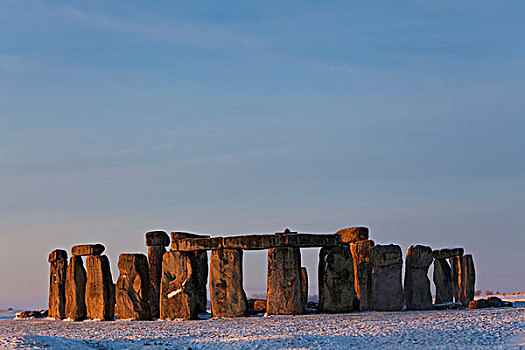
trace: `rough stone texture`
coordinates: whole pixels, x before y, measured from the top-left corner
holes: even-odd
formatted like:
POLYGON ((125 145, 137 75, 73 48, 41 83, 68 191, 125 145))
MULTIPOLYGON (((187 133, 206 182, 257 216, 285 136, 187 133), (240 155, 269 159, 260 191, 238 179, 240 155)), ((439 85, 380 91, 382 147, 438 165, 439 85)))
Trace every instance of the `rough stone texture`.
POLYGON ((146 246, 169 246, 170 244, 170 239, 166 232, 162 231, 149 231, 151 232, 147 232, 145 236, 146 246))
POLYGON ((446 248, 435 250, 433 252, 433 257, 436 259, 447 259, 452 258, 457 256, 461 256, 465 253, 463 248, 455 247, 457 248, 446 248))
POLYGON ((435 304, 441 304, 453 302, 452 274, 450 266, 446 259, 435 259, 434 262, 433 280, 436 288, 435 304))
POLYGON ((425 310, 432 309, 432 297, 430 289, 430 281, 428 277, 428 270, 433 260, 432 251, 431 247, 419 245, 413 245, 408 248, 406 259, 406 269, 405 273, 404 286, 406 301, 406 306, 408 310, 425 310))
POLYGON ((472 301, 474 300, 475 284, 475 273, 474 264, 473 260, 472 255, 468 254, 458 258, 460 259, 458 279, 459 287, 459 302, 466 306, 472 301))
POLYGON ((341 236, 342 238, 342 242, 346 244, 353 243, 358 242, 356 241, 368 240, 369 236, 369 229, 366 227, 349 227, 351 228, 347 228, 337 231, 336 234, 341 236))
POLYGON ((192 238, 210 238, 210 236, 208 235, 197 234, 193 233, 183 232, 171 232, 171 236, 172 240, 173 241, 181 239, 192 238))
POLYGON ((75 256, 83 256, 96 255, 100 255, 104 252, 105 248, 102 244, 86 244, 84 245, 77 245, 72 247, 72 255, 75 256))
POLYGON ((302 301, 305 306, 305 308, 308 302, 308 275, 306 267, 301 267, 301 281, 302 297, 302 301))
POLYGON ((401 281, 402 267, 402 254, 401 247, 396 245, 377 245, 371 248, 371 255, 370 260, 372 268, 372 273, 371 304, 373 310, 384 311, 398 311, 402 309, 405 304, 405 297, 401 281))
POLYGON ((490 297, 486 299, 480 299, 473 301, 472 301, 467 305, 471 309, 476 309, 494 307, 498 308, 503 307, 511 307, 514 305, 510 302, 502 301, 500 298, 496 297, 490 297))
POLYGON ((370 255, 371 249, 374 245, 374 242, 370 240, 364 240, 349 244, 354 265, 354 284, 356 295, 359 299, 359 311, 366 311, 371 309, 371 272, 372 270, 370 262, 370 255))
POLYGON ((86 270, 87 274, 86 287, 86 306, 89 319, 114 320, 115 304, 115 286, 113 282, 110 269, 109 260, 106 255, 91 255, 86 258, 86 270))
POLYGON ((452 289, 454 300, 457 304, 458 303, 460 302, 459 291, 459 266, 461 258, 460 256, 455 256, 457 257, 450 258, 449 260, 451 268, 451 273, 452 289))
POLYGON ((66 297, 66 317, 76 321, 81 321, 85 319, 87 314, 85 301, 86 279, 86 271, 84 267, 83 261, 80 256, 71 256, 67 271, 65 291, 66 297))
POLYGON ((239 249, 222 249, 212 251, 210 261, 210 286, 211 308, 213 317, 239 317, 247 315, 247 304, 246 295, 243 288, 243 270, 242 266, 243 260, 243 251, 239 249))
POLYGON ((323 313, 340 313, 352 311, 354 307, 355 291, 354 283, 353 260, 348 246, 339 246, 337 247, 325 247, 320 250, 318 270, 319 311, 323 313))
POLYGON ((160 319, 175 319, 179 318, 188 319, 196 319, 198 314, 197 307, 197 299, 196 284, 197 286, 196 261, 194 252, 178 252, 170 251, 164 254, 162 264, 162 276, 160 294, 160 319))
POLYGON ((173 234, 171 247, 173 251, 188 251, 205 250, 228 249, 237 249, 254 250, 269 249, 277 247, 312 247, 335 246, 342 244, 341 236, 334 234, 326 235, 281 233, 273 235, 254 235, 222 237, 202 238, 198 237, 194 238, 187 238, 173 239, 173 234))
POLYGON ((254 301, 254 305, 253 308, 256 313, 266 313, 267 309, 267 301, 263 299, 257 299, 254 301))
POLYGON ((119 275, 116 286, 116 312, 119 319, 147 320, 151 319, 151 313, 149 301, 150 281, 148 263, 147 257, 142 254, 120 254, 118 263, 119 275))
POLYGON ((151 314, 152 318, 157 319, 160 317, 160 310, 159 306, 160 294, 160 287, 162 276, 162 261, 164 253, 166 253, 166 248, 162 245, 155 245, 153 246, 148 246, 148 259, 150 282, 150 306, 151 314))
POLYGON ((304 313, 305 309, 302 302, 301 279, 301 256, 299 248, 273 248, 268 250, 267 294, 267 314, 274 314, 295 315, 304 313))
POLYGON ((63 250, 57 249, 52 252, 49 257, 50 265, 49 301, 48 312, 48 318, 64 319, 66 316, 66 296, 65 292, 67 269, 68 264, 67 261, 67 252, 63 250))
POLYGON ((59 249, 55 249, 49 254, 48 261, 50 263, 54 262, 54 261, 63 259, 67 260, 68 258, 67 253, 65 250, 59 249))

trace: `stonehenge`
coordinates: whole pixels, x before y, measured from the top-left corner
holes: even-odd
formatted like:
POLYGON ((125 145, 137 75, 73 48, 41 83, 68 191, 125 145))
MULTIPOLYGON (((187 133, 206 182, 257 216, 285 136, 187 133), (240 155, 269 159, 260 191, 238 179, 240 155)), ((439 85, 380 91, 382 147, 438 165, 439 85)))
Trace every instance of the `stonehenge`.
POLYGON ((299 315, 305 313, 308 303, 308 312, 339 313, 374 310, 385 311, 444 309, 454 300, 461 307, 466 307, 474 300, 475 270, 472 255, 464 253, 464 248, 446 248, 434 250, 428 246, 413 245, 408 248, 405 261, 405 271, 403 280, 403 259, 401 247, 397 245, 376 245, 369 237, 369 230, 365 227, 349 227, 332 234, 309 234, 286 231, 273 234, 256 234, 219 237, 183 232, 171 232, 171 237, 164 231, 150 231, 145 234, 147 256, 141 253, 120 254, 118 261, 119 273, 116 286, 113 282, 108 256, 103 255, 105 248, 102 244, 85 244, 72 246, 69 262, 67 252, 59 248, 49 253, 50 273, 48 317, 81 321, 88 318, 109 321, 116 318, 132 320, 171 319, 198 319, 200 314, 208 311, 207 288, 209 283, 211 313, 213 317, 241 317, 262 312, 272 315, 299 315), (243 284, 243 250, 268 250, 266 299, 247 299, 243 284), (319 304, 308 302, 309 279, 307 269, 301 266, 301 248, 319 248, 318 277, 319 304), (433 304, 428 275, 429 266, 434 264, 432 280, 436 287, 436 296, 433 304))

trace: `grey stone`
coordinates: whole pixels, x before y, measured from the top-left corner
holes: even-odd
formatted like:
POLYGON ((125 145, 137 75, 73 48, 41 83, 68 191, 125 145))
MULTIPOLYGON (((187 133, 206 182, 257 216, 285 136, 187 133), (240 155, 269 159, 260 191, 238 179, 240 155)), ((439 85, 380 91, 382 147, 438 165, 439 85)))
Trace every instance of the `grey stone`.
POLYGON ((162 231, 150 231, 145 234, 146 241, 146 246, 169 246, 170 244, 170 239, 166 232, 162 231))
POLYGON ((175 319, 179 318, 188 319, 197 319, 198 314, 197 305, 197 286, 196 260, 194 252, 179 252, 169 251, 163 255, 162 270, 162 277, 160 293, 160 319, 175 319))
POLYGON ((457 256, 461 256, 465 253, 463 248, 455 247, 457 248, 448 248, 438 249, 433 251, 433 257, 436 259, 447 259, 452 258, 457 256))
POLYGON ((246 295, 243 288, 243 271, 242 267, 243 257, 243 251, 239 249, 222 249, 212 251, 210 261, 210 286, 211 308, 213 317, 239 317, 247 315, 247 304, 246 295))
POLYGON ((64 319, 66 316, 66 296, 65 292, 67 271, 67 252, 63 250, 57 249, 52 252, 49 257, 50 265, 49 301, 48 316, 49 318, 64 319))
POLYGON ((401 247, 396 245, 377 245, 371 248, 371 249, 372 283, 371 293, 372 305, 372 310, 383 311, 401 311, 405 303, 405 297, 401 281, 402 267, 402 256, 401 247))
POLYGON ((449 259, 449 260, 451 268, 451 273, 452 289, 454 300, 456 303, 460 303, 459 290, 459 284, 460 286, 459 277, 459 268, 461 259, 460 255, 455 257, 449 259))
POLYGON ((472 301, 474 300, 475 284, 475 270, 472 255, 466 254, 459 258, 460 259, 458 279, 459 287, 459 302, 466 306, 472 301))
POLYGON ((339 246, 337 247, 325 247, 321 248, 319 258, 318 282, 319 284, 319 311, 323 313, 342 313, 354 310, 354 300, 356 297, 354 283, 353 260, 348 246, 339 246))
POLYGON ((105 248, 102 244, 86 244, 84 245, 77 245, 72 247, 72 255, 75 256, 83 256, 96 255, 100 255, 104 252, 105 248))
POLYGON ((278 247, 280 248, 272 248, 268 250, 267 296, 267 313, 270 314, 296 315, 304 313, 305 309, 302 301, 301 278, 301 256, 299 248, 278 247))
POLYGON ((406 306, 408 310, 427 310, 432 309, 432 297, 430 289, 430 281, 428 277, 428 270, 433 260, 431 247, 419 245, 413 245, 408 248, 406 259, 406 267, 404 284, 404 288, 406 300, 406 306))
POLYGON ((118 263, 119 275, 116 286, 116 312, 119 319, 146 320, 151 319, 151 313, 149 301, 150 281, 148 263, 147 257, 143 254, 120 254, 118 263))
POLYGON ((90 319, 110 320, 114 320, 115 304, 115 286, 113 282, 110 269, 109 260, 106 255, 89 255, 86 259, 86 270, 87 274, 86 285, 86 302, 87 314, 90 319))
POLYGON ((86 280, 86 271, 83 262, 82 257, 78 256, 71 256, 67 271, 65 292, 66 296, 66 317, 75 321, 83 321, 86 317, 86 306, 85 302, 86 280))
POLYGON ((308 302, 308 275, 306 267, 301 267, 301 277, 302 301, 305 306, 305 308, 308 302))
POLYGON ((446 259, 434 259, 433 279, 436 289, 435 304, 443 304, 453 302, 452 274, 451 268, 446 259))
POLYGON ((160 287, 162 276, 162 262, 163 256, 166 252, 166 248, 162 245, 155 245, 153 246, 148 246, 148 259, 150 282, 150 306, 151 314, 152 318, 157 319, 160 317, 160 309, 159 305, 160 297, 160 287))
POLYGON ((371 282, 372 284, 371 273, 372 269, 370 261, 370 255, 371 249, 374 245, 374 242, 370 240, 364 240, 349 244, 354 265, 354 284, 356 295, 359 299, 359 311, 366 311, 371 309, 371 282))
POLYGON ((335 233, 339 235, 342 237, 342 242, 346 244, 353 243, 354 243, 358 241, 367 240, 369 239, 369 229, 366 227, 349 227, 351 228, 346 228, 339 231, 335 233))

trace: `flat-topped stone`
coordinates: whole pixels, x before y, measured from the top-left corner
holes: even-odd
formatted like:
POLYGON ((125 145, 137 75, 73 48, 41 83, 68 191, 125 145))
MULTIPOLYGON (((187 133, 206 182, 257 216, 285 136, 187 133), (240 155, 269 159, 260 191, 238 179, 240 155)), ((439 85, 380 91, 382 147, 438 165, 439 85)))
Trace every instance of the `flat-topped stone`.
POLYGON ((290 234, 258 235, 230 236, 224 237, 198 238, 184 238, 172 240, 171 247, 173 251, 190 251, 202 250, 233 249, 260 250, 281 247, 314 247, 337 246, 342 244, 341 236, 333 234, 298 234, 288 233, 290 234))
POLYGON ((83 245, 79 245, 73 246, 71 251, 73 256, 83 256, 96 255, 100 255, 104 252, 105 248, 102 244, 85 244, 83 245))
POLYGON ((367 240, 369 237, 369 229, 366 227, 350 227, 348 228, 342 229, 336 232, 336 234, 341 236, 342 238, 343 243, 348 244, 348 243, 352 243, 363 240, 367 240))
POLYGON ((183 232, 171 232, 171 236, 172 240, 186 239, 189 238, 208 238, 211 236, 207 235, 197 234, 193 233, 183 232))
POLYGON ((446 248, 434 250, 432 254, 434 259, 447 259, 452 258, 458 256, 463 256, 464 252, 464 249, 459 247, 456 247, 452 248, 446 248))
POLYGON ((155 246, 159 245, 164 246, 169 246, 170 242, 170 239, 167 233, 163 231, 150 231, 145 234, 146 240, 146 246, 155 246))
POLYGON ((55 249, 49 254, 48 261, 50 263, 59 260, 67 260, 68 258, 67 252, 65 250, 59 249, 55 249))
POLYGON ((401 249, 398 245, 389 244, 391 245, 377 245, 372 248, 372 251, 376 254, 373 254, 374 259, 373 260, 373 266, 380 267, 384 267, 397 264, 403 264, 401 249))

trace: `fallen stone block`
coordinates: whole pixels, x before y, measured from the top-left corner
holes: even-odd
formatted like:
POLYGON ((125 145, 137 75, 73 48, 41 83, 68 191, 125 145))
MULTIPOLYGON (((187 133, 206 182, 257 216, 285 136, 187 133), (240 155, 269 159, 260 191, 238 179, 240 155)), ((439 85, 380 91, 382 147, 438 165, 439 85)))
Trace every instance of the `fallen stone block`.
POLYGON ((510 302, 508 302, 504 301, 497 297, 490 297, 486 299, 480 299, 469 302, 468 307, 471 309, 477 309, 494 307, 495 308, 507 307, 511 307, 514 305, 510 302))

